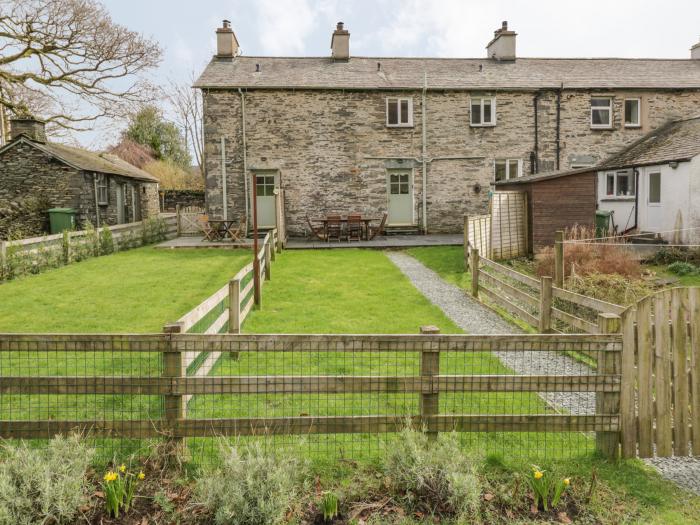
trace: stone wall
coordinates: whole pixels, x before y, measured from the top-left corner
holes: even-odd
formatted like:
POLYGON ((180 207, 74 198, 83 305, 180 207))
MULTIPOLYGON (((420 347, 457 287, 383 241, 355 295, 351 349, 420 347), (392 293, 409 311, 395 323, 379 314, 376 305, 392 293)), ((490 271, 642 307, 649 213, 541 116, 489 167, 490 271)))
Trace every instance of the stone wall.
POLYGON ((204 208, 205 204, 205 191, 187 190, 161 190, 160 192, 163 211, 175 211, 178 204, 182 207, 188 207, 192 206, 204 208))
MULTIPOLYGON (((387 167, 397 166, 398 158, 413 171, 414 183, 414 220, 420 226, 422 214, 422 94, 419 90, 390 94, 413 98, 413 128, 386 128, 385 119, 386 92, 317 90, 283 91, 261 90, 246 92, 246 128, 248 179, 254 170, 278 170, 281 185, 286 191, 286 213, 290 235, 306 233, 305 216, 316 216, 329 212, 359 212, 377 215, 387 209, 387 167)), ((429 232, 461 232, 464 214, 481 214, 488 209, 488 190, 494 178, 494 159, 521 158, 523 174, 531 173, 531 152, 535 150, 534 92, 475 93, 452 91, 429 91, 426 97, 427 127, 427 220, 429 232), (469 100, 473 94, 497 96, 497 124, 493 127, 470 127, 469 100)), ((700 100, 700 92, 634 92, 564 91, 561 95, 559 166, 568 169, 576 156, 588 155, 599 160, 617 151, 668 120, 696 113, 700 100), (610 131, 590 129, 590 95, 615 96, 614 125, 610 131), (621 123, 625 95, 643 98, 643 127, 627 130, 621 123)), ((245 211, 240 96, 236 91, 206 91, 204 117, 207 207, 213 217, 223 215, 220 138, 225 137, 228 204, 229 218, 237 218, 245 211)), ((557 91, 543 91, 537 97, 539 172, 557 168, 557 91)))

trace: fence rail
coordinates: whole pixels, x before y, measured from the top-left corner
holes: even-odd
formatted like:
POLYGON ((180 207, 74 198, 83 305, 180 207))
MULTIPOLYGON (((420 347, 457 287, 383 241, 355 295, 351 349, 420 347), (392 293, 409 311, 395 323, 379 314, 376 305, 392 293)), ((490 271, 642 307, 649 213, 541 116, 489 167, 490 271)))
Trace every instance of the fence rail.
POLYGON ((553 286, 552 278, 548 277, 537 279, 479 255, 478 250, 470 250, 470 262, 472 283, 472 293, 477 299, 481 293, 493 304, 503 309, 520 320, 538 329, 542 333, 582 333, 595 334, 600 332, 596 317, 601 313, 620 315, 625 311, 625 307, 569 291, 561 287, 553 286))

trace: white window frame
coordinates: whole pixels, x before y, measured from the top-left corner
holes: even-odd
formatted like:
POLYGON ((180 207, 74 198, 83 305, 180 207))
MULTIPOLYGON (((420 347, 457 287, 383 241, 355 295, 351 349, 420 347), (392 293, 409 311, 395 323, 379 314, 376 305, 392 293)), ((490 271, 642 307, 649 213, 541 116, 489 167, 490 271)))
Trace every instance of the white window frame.
POLYGON ((386 127, 413 127, 413 101, 412 97, 387 97, 385 104, 385 117, 386 127), (398 122, 394 124, 389 122, 389 105, 392 101, 397 103, 397 112, 398 122), (401 122, 401 102, 408 101, 408 122, 401 122))
POLYGON ((590 100, 590 127, 593 129, 612 129, 614 120, 613 111, 613 97, 605 96, 592 96, 590 100), (609 122, 606 124, 594 124, 593 119, 594 111, 603 111, 606 110, 609 112, 609 122), (593 100, 608 100, 608 106, 593 106, 593 100))
POLYGON ((661 187, 662 178, 661 171, 654 171, 652 172, 648 172, 647 179, 648 179, 647 188, 647 204, 653 207, 662 206, 662 185, 661 187), (658 175, 659 179, 659 200, 654 202, 651 201, 651 183, 652 175, 658 175))
POLYGON ((470 98, 469 104, 470 120, 470 127, 492 127, 496 125, 496 97, 482 96, 474 96, 470 98), (483 122, 484 108, 484 102, 489 100, 491 107, 491 122, 483 122), (479 101, 481 121, 480 123, 474 123, 474 114, 472 111, 473 106, 477 100, 479 101))
POLYGON ((615 171, 605 172, 605 200, 614 199, 629 199, 635 197, 638 190, 636 186, 636 178, 634 170, 621 170, 615 171), (624 176, 629 177, 634 185, 634 192, 628 195, 618 195, 618 191, 619 183, 618 185, 619 178, 624 176), (609 194, 607 190, 608 180, 610 176, 614 177, 613 193, 609 194))
POLYGON ((642 102, 641 98, 634 97, 632 98, 625 98, 623 107, 624 119, 624 128, 637 128, 641 127, 641 116, 642 102), (637 101, 637 123, 627 123, 627 101, 637 101))
POLYGON ((502 180, 505 181, 518 178, 522 176, 522 168, 523 166, 522 159, 512 158, 500 158, 494 159, 493 166, 494 182, 503 182, 496 180, 496 167, 498 163, 503 162, 505 163, 506 171, 506 178, 502 180), (512 161, 517 161, 518 165, 517 172, 514 177, 510 172, 510 165, 512 161))
POLYGON ((97 194, 98 205, 109 205, 109 182, 107 176, 104 174, 97 174, 96 178, 96 182, 97 194))

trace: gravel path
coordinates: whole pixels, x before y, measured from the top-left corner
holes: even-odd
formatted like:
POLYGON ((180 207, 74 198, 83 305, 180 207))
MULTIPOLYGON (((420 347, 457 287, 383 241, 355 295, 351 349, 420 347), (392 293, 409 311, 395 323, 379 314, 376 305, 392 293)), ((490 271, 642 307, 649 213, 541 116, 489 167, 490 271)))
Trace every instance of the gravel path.
MULTIPOLYGON (((400 252, 387 252, 388 257, 431 302, 440 308, 455 323, 469 334, 495 334, 522 333, 519 329, 506 321, 497 314, 479 303, 457 286, 446 282, 436 273, 412 257, 400 252)), ((589 373, 588 367, 570 358, 556 353, 544 352, 495 352, 496 356, 507 366, 518 373, 531 375, 542 374, 577 375, 589 373)), ((647 464, 657 469, 662 476, 674 482, 681 487, 700 495, 700 458, 686 457, 674 457, 672 458, 653 458, 644 460, 647 464)), ((595 414, 595 393, 563 393, 540 393, 541 397, 556 410, 561 410, 574 414, 595 414)))

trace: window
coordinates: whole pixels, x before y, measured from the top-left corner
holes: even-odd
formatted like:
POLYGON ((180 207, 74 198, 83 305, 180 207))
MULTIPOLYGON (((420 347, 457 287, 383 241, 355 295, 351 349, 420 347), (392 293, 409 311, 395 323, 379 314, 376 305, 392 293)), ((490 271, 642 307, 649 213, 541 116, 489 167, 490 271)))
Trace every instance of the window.
POLYGON ((99 174, 101 175, 97 175, 97 179, 96 183, 97 187, 97 199, 99 205, 108 205, 109 201, 109 186, 107 177, 103 174, 99 174))
POLYGON ((631 99, 625 99, 625 103, 624 110, 625 113, 624 118, 625 127, 640 127, 640 119, 641 99, 637 98, 633 98, 631 99))
POLYGON ((606 195, 610 197, 627 197, 634 196, 636 191, 635 184, 635 178, 634 173, 630 170, 627 170, 614 173, 606 173, 606 195))
POLYGON ((649 174, 649 189, 648 200, 649 204, 657 204, 661 203, 661 173, 656 172, 649 174))
POLYGON ((591 128, 612 128, 612 98, 606 97, 596 97, 591 99, 591 128))
POLYGON ((275 186, 275 175, 256 175, 256 184, 257 196, 262 197, 269 197, 274 196, 275 186))
POLYGON ((390 127, 409 127, 413 126, 412 98, 386 98, 386 125, 390 127))
POLYGON ((395 195, 406 195, 410 194, 410 180, 408 172, 404 172, 400 173, 390 173, 390 194, 395 195))
POLYGON ((494 126, 496 123, 496 105, 495 98, 489 97, 473 97, 471 100, 471 126, 494 126))
POLYGON ((522 176, 521 163, 520 159, 496 159, 494 165, 495 177, 495 181, 499 181, 511 179, 522 176))

